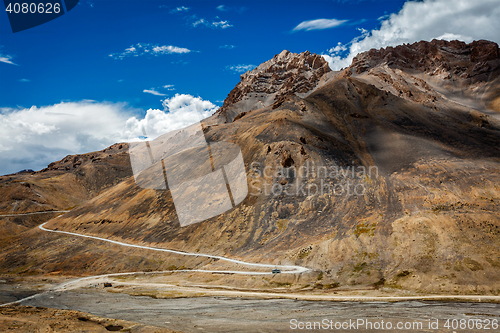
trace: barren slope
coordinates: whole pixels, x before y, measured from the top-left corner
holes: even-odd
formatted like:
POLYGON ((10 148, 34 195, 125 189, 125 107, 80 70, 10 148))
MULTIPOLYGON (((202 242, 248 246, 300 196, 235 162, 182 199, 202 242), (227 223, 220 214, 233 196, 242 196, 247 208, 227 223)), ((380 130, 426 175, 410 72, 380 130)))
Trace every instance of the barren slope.
POLYGON ((78 155, 70 155, 59 161, 52 163, 46 168, 37 172, 32 171, 0 176, 0 230, 0 238, 9 237, 48 220, 56 216, 56 213, 36 214, 31 213, 63 210, 70 209, 85 202, 104 190, 128 177, 132 174, 127 149, 127 144, 116 144, 101 151, 78 155), (15 215, 13 216, 1 216, 2 215, 15 215))

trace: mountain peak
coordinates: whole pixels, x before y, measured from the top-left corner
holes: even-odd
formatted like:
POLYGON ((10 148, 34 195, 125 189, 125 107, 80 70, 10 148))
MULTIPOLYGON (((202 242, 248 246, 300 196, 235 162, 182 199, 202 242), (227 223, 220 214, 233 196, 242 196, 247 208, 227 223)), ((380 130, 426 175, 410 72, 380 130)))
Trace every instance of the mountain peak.
POLYGON ((321 55, 312 54, 308 51, 300 53, 293 53, 284 49, 281 53, 277 54, 271 59, 263 63, 254 69, 245 73, 240 76, 241 80, 229 94, 225 100, 223 105, 216 114, 217 122, 231 122, 240 113, 268 106, 288 95, 295 95, 303 97, 313 91, 322 81, 326 80, 328 74, 331 70, 328 64, 321 55))
POLYGON ((285 57, 291 53, 291 52, 287 50, 283 50, 282 52, 276 55, 275 54, 275 58, 281 59, 285 57))

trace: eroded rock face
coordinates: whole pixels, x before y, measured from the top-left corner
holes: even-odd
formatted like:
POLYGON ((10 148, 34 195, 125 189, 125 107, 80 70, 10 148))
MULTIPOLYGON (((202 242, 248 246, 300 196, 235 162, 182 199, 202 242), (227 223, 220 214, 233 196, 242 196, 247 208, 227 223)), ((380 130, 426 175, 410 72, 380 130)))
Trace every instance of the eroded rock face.
POLYGON ((231 122, 240 113, 268 106, 280 100, 289 95, 295 95, 303 97, 314 90, 327 73, 331 72, 327 62, 320 55, 312 54, 308 51, 298 54, 285 50, 275 56, 270 60, 265 62, 256 68, 241 75, 241 82, 230 92, 223 105, 216 115, 223 122, 231 122))
POLYGON ((374 49, 360 54, 353 59, 353 63, 341 73, 342 77, 353 77, 407 100, 423 104, 436 110, 464 105, 473 109, 487 112, 500 110, 500 53, 498 44, 489 41, 481 40, 467 44, 459 41, 434 40, 430 42, 422 41, 416 43, 384 48, 378 50, 374 49))
POLYGON ((484 40, 475 41, 469 44, 459 41, 434 40, 430 42, 422 41, 411 44, 406 44, 397 46, 371 50, 360 54, 355 57, 352 64, 349 68, 353 70, 353 73, 360 74, 378 65, 385 64, 392 68, 406 69, 410 69, 422 72, 429 75, 437 75, 446 72, 448 80, 452 78, 470 79, 474 82, 479 81, 491 80, 489 73, 498 72, 494 75, 498 76, 500 67, 500 53, 498 44, 484 40))

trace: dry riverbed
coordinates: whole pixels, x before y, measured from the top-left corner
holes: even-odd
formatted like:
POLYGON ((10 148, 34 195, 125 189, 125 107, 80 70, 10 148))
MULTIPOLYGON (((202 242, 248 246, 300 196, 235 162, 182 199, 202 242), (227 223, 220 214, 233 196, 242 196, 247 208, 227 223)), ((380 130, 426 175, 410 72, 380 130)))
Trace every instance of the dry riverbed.
MULTIPOLYGON (((443 326, 446 320, 500 320, 499 296, 457 295, 423 295, 382 287, 343 287, 323 285, 318 280, 314 285, 297 283, 286 276, 254 277, 224 274, 173 272, 169 273, 147 274, 141 273, 123 276, 115 276, 79 281, 61 289, 61 283, 73 281, 69 278, 54 276, 45 277, 3 278, 0 291, 3 303, 51 289, 31 299, 21 302, 21 306, 0 307, 0 331, 8 331, 11 327, 16 332, 28 332, 35 327, 39 330, 49 326, 54 332, 77 331, 91 332, 108 331, 114 327, 131 332, 160 332, 164 329, 186 332, 282 332, 295 331, 293 324, 313 322, 341 322, 363 320, 410 323, 418 322, 428 326, 431 320, 439 319, 439 329, 423 329, 430 332, 452 332, 443 326)), ((360 326, 359 331, 371 331, 360 326)), ((376 330, 382 332, 392 332, 395 330, 376 330)), ((483 332, 475 329, 469 331, 483 332)))

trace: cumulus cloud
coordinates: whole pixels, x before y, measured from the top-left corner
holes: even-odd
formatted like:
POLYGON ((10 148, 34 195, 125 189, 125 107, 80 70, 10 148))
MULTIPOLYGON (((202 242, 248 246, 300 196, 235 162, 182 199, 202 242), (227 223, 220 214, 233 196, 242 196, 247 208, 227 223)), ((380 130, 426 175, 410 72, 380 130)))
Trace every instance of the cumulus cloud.
POLYGON ((222 11, 226 11, 228 10, 226 6, 224 5, 220 5, 216 7, 217 10, 222 11))
POLYGON ((202 26, 206 26, 212 28, 217 28, 224 29, 229 28, 234 26, 229 23, 230 22, 225 20, 217 21, 209 21, 203 18, 200 19, 192 23, 192 26, 195 27, 202 26))
POLYGON ((233 49, 236 47, 233 45, 222 45, 220 46, 219 47, 219 48, 226 49, 233 49))
POLYGON ((226 66, 226 69, 238 73, 242 73, 246 72, 255 68, 256 66, 252 64, 240 64, 236 65, 230 65, 226 66))
POLYGON ((179 47, 170 45, 166 45, 160 46, 156 44, 139 43, 126 48, 123 52, 117 53, 109 54, 109 57, 116 59, 122 59, 128 57, 137 57, 145 55, 154 56, 164 55, 169 54, 181 54, 193 52, 186 48, 179 47))
POLYGON ((386 19, 381 21, 381 28, 370 31, 361 31, 361 35, 344 46, 349 50, 345 52, 340 50, 324 55, 333 71, 350 65, 353 59, 357 54, 371 49, 398 45, 404 43, 413 43, 421 40, 444 39, 456 39, 468 42, 480 39, 485 39, 500 42, 500 0, 478 0, 474 1, 464 0, 426 0, 422 1, 407 1, 398 13, 393 13, 386 19))
POLYGON ((218 107, 209 101, 187 94, 174 94, 176 95, 163 101, 163 110, 155 109, 149 109, 143 119, 138 119, 135 117, 129 118, 126 123, 127 132, 131 139, 136 139, 141 137, 146 133, 148 140, 153 139, 165 133, 182 128, 186 127, 203 119, 212 115, 218 108, 218 107))
POLYGON ((124 104, 95 103, 88 101, 74 103, 62 103, 49 106, 20 109, 0 108, 0 161, 0 174, 12 173, 24 169, 40 169, 46 166, 51 162, 58 160, 69 154, 88 152, 101 149, 111 144, 124 140, 125 121, 133 114, 124 104))
POLYGON ((116 142, 134 141, 143 134, 144 129, 151 139, 172 130, 182 128, 211 115, 218 107, 206 100, 194 96, 178 94, 163 101, 163 110, 147 110, 145 117, 138 116, 139 110, 132 109, 125 104, 117 103, 101 103, 90 101, 63 103, 47 106, 18 109, 8 108, 0 108, 0 159, 0 174, 6 174, 15 172, 25 169, 39 170, 69 154, 83 153, 100 150, 116 142))
POLYGON ((327 19, 316 19, 314 20, 304 21, 297 25, 293 30, 294 31, 304 30, 308 31, 315 30, 320 30, 332 28, 339 26, 347 22, 347 20, 327 19))

